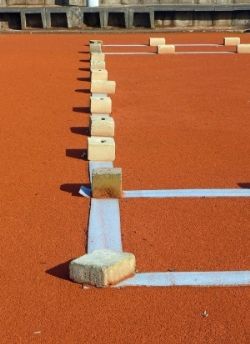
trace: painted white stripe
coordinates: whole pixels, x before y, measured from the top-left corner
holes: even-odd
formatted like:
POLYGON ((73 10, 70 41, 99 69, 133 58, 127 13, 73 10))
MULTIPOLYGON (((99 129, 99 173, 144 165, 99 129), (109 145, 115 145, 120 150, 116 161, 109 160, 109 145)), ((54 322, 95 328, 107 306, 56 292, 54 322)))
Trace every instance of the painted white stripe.
POLYGON ((236 54, 236 52, 222 51, 203 51, 205 52, 201 51, 190 51, 188 52, 175 52, 175 54, 183 55, 192 54, 222 54, 220 55, 224 54, 229 55, 236 54))
MULTIPOLYGON (((218 44, 202 43, 193 43, 195 44, 189 43, 181 43, 177 44, 171 43, 170 42, 166 44, 172 44, 176 46, 201 46, 216 47, 223 46, 222 44, 218 44)), ((104 44, 103 47, 146 47, 150 45, 144 44, 104 44)))
POLYGON ((89 221, 88 234, 88 245, 87 249, 88 253, 90 253, 98 249, 110 249, 116 251, 122 251, 121 229, 120 224, 120 213, 119 204, 118 200, 114 199, 95 199, 91 198, 91 205, 89 221))
POLYGON ((156 53, 152 52, 105 52, 105 55, 156 55, 156 53))
POLYGON ((100 168, 112 168, 113 166, 113 162, 109 161, 108 162, 104 161, 89 161, 89 174, 90 182, 92 182, 92 173, 93 169, 100 168))
POLYGON ((202 198, 215 197, 250 197, 250 189, 171 189, 167 190, 144 190, 124 191, 124 197, 127 198, 182 198, 191 197, 189 198, 196 197, 202 198))
POLYGON ((182 286, 195 286, 199 287, 214 286, 246 286, 250 285, 250 271, 218 271, 214 272, 166 272, 144 273, 138 273, 133 277, 123 281, 113 287, 130 287, 143 286, 150 287, 148 286, 157 287, 182 286))

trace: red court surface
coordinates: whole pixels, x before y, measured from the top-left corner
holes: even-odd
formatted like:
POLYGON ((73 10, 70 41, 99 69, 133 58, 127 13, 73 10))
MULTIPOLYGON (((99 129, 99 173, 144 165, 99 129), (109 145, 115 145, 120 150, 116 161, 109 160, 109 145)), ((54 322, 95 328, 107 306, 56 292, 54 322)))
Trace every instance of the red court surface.
MULTIPOLYGON (((149 34, 105 35, 52 35, 0 35, 1 111, 1 162, 0 166, 1 186, 0 260, 1 282, 0 310, 1 318, 0 330, 2 343, 232 343, 246 344, 250 342, 249 288, 164 288, 86 289, 68 280, 68 262, 85 252, 89 205, 89 200, 77 196, 79 185, 88 183, 88 162, 80 158, 87 146, 89 103, 88 39, 101 38, 106 43, 147 43, 149 34), (202 316, 206 310, 208 317, 202 316)), ((116 124, 117 157, 114 165, 123 167, 124 189, 201 188, 226 188, 249 187, 250 181, 250 116, 250 70, 249 55, 229 55, 121 56, 106 56, 110 80, 117 81, 117 91, 113 99, 113 114, 116 124)), ((149 200, 125 199, 120 202, 124 249, 136 254, 138 271, 182 271, 249 270, 249 243, 250 199, 149 200)), ((222 43, 225 34, 164 34, 170 43, 222 43)), ((242 42, 250 42, 250 36, 242 35, 242 42)), ((131 48, 122 51, 142 50, 131 48)), ((120 51, 116 48, 106 51, 120 51)))

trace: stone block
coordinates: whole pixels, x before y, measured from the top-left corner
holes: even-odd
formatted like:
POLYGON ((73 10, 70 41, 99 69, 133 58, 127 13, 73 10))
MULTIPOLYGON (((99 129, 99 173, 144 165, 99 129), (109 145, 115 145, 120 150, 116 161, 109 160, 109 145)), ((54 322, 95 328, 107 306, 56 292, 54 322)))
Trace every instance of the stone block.
POLYGON ((91 71, 97 69, 105 69, 106 67, 105 61, 102 61, 92 60, 90 65, 91 67, 91 71))
POLYGON ((238 44, 237 47, 237 53, 242 54, 250 54, 250 44, 238 44))
POLYGON ((224 45, 227 46, 235 46, 239 44, 240 44, 240 37, 225 37, 224 40, 224 45))
POLYGON ((88 137, 88 160, 93 161, 114 161, 115 159, 115 142, 113 138, 107 137, 97 137, 91 136, 93 137, 88 137))
POLYGON ((165 43, 165 38, 162 38, 150 37, 149 42, 149 46, 154 46, 165 45, 166 41, 165 43))
POLYGON ((102 53, 102 45, 100 43, 96 43, 94 44, 90 44, 89 51, 90 49, 90 53, 102 53))
POLYGON ((132 253, 120 252, 116 252, 111 250, 105 249, 100 249, 102 250, 97 250, 89 254, 84 255, 70 262, 69 269, 69 273, 70 279, 78 283, 84 284, 88 284, 93 285, 97 287, 106 287, 117 283, 129 277, 135 273, 136 262, 135 257, 132 253))
POLYGON ((122 196, 122 169, 120 168, 98 168, 93 170, 92 175, 92 197, 95 198, 121 198, 122 196))
POLYGON ((110 97, 95 97, 91 96, 90 99, 90 109, 92 114, 111 114, 112 110, 112 102, 110 97))
POLYGON ((105 69, 92 69, 91 74, 91 80, 92 82, 96 80, 102 80, 107 81, 108 79, 108 71, 105 69))
POLYGON ((101 40, 89 40, 89 45, 93 44, 97 44, 98 43, 102 45, 103 43, 103 41, 101 40))
POLYGON ((111 94, 115 94, 116 87, 116 83, 115 81, 99 80, 92 80, 91 85, 91 91, 92 93, 111 94))
POLYGON ((98 53, 95 52, 91 53, 91 62, 94 61, 105 61, 105 54, 103 53, 98 53))
POLYGON ((174 54, 175 52, 175 46, 173 45, 159 45, 158 48, 158 54, 174 54))
POLYGON ((112 137, 114 136, 115 124, 114 119, 111 117, 107 115, 91 115, 90 118, 90 128, 91 136, 112 137))

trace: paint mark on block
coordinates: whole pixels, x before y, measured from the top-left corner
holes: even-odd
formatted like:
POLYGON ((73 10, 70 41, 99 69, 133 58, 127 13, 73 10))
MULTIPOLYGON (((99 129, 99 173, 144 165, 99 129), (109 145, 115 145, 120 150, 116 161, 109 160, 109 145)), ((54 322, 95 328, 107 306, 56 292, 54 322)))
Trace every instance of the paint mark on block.
POLYGON ((107 137, 88 137, 88 160, 95 161, 114 161, 115 159, 115 142, 113 138, 107 137))
MULTIPOLYGON (((91 92, 101 94, 101 93, 108 94, 114 94, 116 89, 116 82, 114 81, 107 81, 106 79, 104 80, 92 79, 91 86, 91 92)), ((94 74, 97 72, 95 71, 94 70, 92 74, 94 74)))
POLYGON ((116 252, 111 250, 104 249, 102 250, 97 250, 90 254, 87 254, 76 259, 70 262, 69 271, 70 279, 78 283, 84 283, 96 286, 97 287, 106 287, 117 283, 127 278, 135 273, 135 267, 136 263, 135 256, 131 253, 120 252, 116 252))
POLYGON ((239 44, 240 44, 240 37, 225 37, 224 40, 224 45, 227 46, 235 46, 239 44))
POLYGON ((173 45, 158 45, 158 54, 174 54, 175 52, 175 46, 173 45))
MULTIPOLYGON (((108 80, 108 71, 105 69, 93 69, 91 72, 91 81, 93 82, 95 80, 104 80, 104 81, 108 80)), ((107 93, 105 92, 99 92, 102 93, 107 93)))
POLYGON ((115 136, 114 135, 115 123, 113 118, 108 115, 94 115, 90 116, 90 128, 91 136, 111 137, 115 136))
POLYGON ((237 47, 237 53, 242 54, 249 54, 250 52, 250 44, 238 44, 237 47))
POLYGON ((149 42, 149 46, 154 46, 165 45, 166 43, 165 38, 161 37, 150 37, 149 42))
POLYGON ((112 110, 112 102, 110 97, 96 97, 91 96, 90 99, 90 109, 92 114, 111 114, 112 110))
POLYGON ((92 197, 97 198, 121 198, 122 196, 122 169, 120 168, 97 168, 99 169, 94 169, 92 172, 92 197))

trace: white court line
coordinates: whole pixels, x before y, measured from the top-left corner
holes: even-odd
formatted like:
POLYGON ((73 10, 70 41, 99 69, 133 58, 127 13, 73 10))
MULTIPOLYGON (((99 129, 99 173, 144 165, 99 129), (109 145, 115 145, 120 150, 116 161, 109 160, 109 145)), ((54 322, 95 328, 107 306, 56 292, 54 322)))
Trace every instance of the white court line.
POLYGON ((250 197, 250 189, 173 189, 165 190, 142 190, 124 191, 124 197, 127 198, 189 198, 187 197, 194 198, 202 198, 215 197, 213 198, 222 197, 250 197))
POLYGON ((105 55, 156 55, 156 53, 152 52, 105 52, 105 55))
POLYGON ((137 287, 139 286, 154 287, 187 286, 205 287, 208 286, 246 286, 250 285, 250 271, 218 271, 214 272, 166 272, 144 273, 139 273, 132 277, 119 283, 112 287, 137 287))
MULTIPOLYGON (((123 192, 123 198, 227 198, 240 197, 238 198, 246 197, 250 197, 250 189, 168 189, 164 190, 131 190, 123 192)), ((91 193, 91 189, 85 187, 81 187, 79 191, 80 194, 85 197, 90 197, 91 193)), ((106 166, 99 166, 102 167, 113 167, 107 164, 106 166)), ((92 176, 92 169, 97 167, 92 167, 90 172, 92 176)))
MULTIPOLYGON (((169 44, 177 46, 204 46, 215 47, 224 46, 223 44, 219 44, 201 43, 196 43, 192 44, 184 43, 177 44, 171 43, 170 42, 166 44, 169 44)), ((101 46, 106 47, 150 47, 149 45, 145 44, 104 44, 101 46)))
POLYGON ((108 249, 122 252, 122 241, 121 237, 120 216, 119 201, 115 199, 95 199, 91 198, 91 203, 88 232, 88 241, 87 252, 90 253, 95 250, 102 249, 108 249))
POLYGON ((176 52, 174 53, 179 55, 194 54, 217 54, 215 55, 220 54, 228 54, 226 55, 236 54, 236 52, 220 51, 203 51, 205 52, 201 51, 190 51, 186 52, 176 52))

